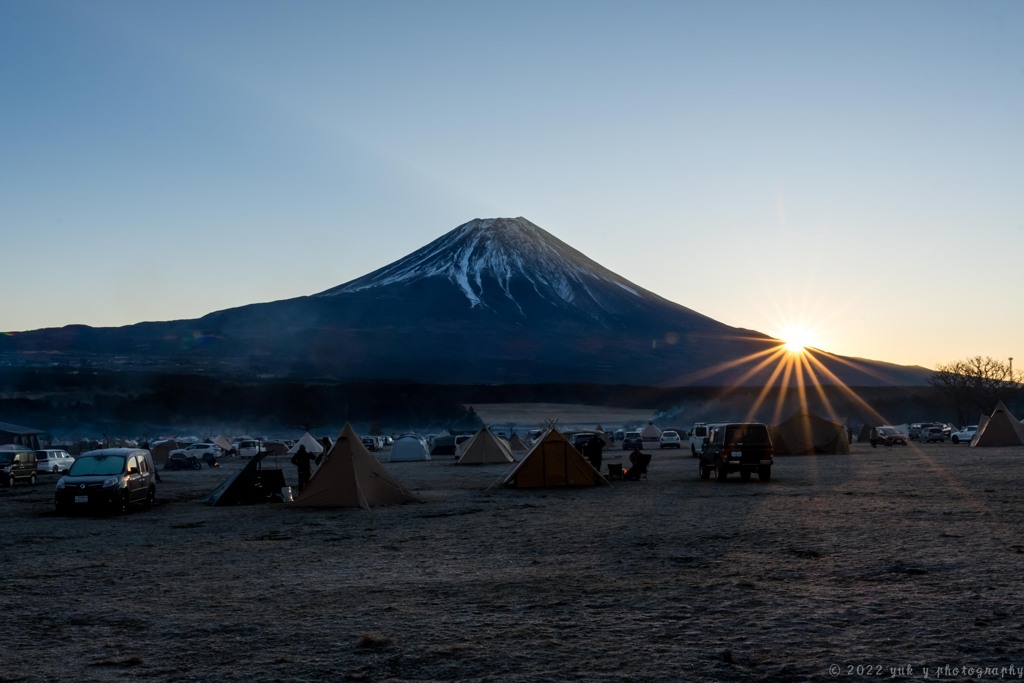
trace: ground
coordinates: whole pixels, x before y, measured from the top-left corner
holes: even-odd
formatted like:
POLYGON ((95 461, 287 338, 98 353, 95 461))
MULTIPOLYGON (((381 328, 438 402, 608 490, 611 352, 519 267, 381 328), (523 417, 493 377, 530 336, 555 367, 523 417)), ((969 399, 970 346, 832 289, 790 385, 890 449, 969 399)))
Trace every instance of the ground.
MULTIPOLYGON (((944 679, 998 679, 980 672, 986 667, 1024 667, 1024 534, 1024 448, 977 449, 945 443, 874 449, 855 443, 851 455, 778 457, 772 482, 701 481, 690 451, 654 451, 648 480, 587 489, 516 491, 495 487, 506 466, 454 467, 449 459, 386 466, 424 502, 374 510, 300 509, 281 504, 226 508, 205 506, 198 500, 243 463, 232 459, 216 470, 164 472, 155 508, 118 517, 58 516, 52 510, 53 477, 1 492, 4 640, 0 681, 558 681, 867 680, 934 677, 945 666, 944 679)), ((291 484, 295 468, 279 458, 291 484)))

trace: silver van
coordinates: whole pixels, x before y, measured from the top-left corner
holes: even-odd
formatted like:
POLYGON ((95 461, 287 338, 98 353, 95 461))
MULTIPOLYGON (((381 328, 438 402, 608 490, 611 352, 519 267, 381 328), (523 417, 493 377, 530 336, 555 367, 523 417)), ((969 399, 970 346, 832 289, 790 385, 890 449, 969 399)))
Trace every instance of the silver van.
POLYGON ((693 457, 699 457, 709 433, 709 428, 707 423, 699 422, 694 424, 690 432, 690 439, 691 453, 693 457))
POLYGON ((74 461, 74 459, 66 450, 60 449, 41 449, 36 451, 36 463, 37 471, 42 472, 49 472, 53 473, 66 472, 74 461))

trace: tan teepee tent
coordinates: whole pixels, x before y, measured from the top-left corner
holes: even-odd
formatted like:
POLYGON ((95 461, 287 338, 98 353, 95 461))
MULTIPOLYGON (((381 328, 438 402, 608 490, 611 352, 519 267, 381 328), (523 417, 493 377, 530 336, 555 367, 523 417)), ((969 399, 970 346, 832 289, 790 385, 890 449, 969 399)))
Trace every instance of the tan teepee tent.
POLYGON ((340 436, 317 468, 310 481, 295 501, 295 505, 317 507, 361 507, 367 509, 376 506, 403 503, 417 500, 413 494, 395 479, 389 471, 370 454, 350 425, 346 424, 340 436))
POLYGON ((609 485, 607 481, 571 444, 556 428, 552 427, 539 438, 523 459, 509 474, 503 482, 506 486, 520 488, 565 487, 609 485))
POLYGON ((307 431, 299 440, 295 442, 287 452, 288 455, 294 455, 298 450, 300 446, 305 446, 307 452, 318 454, 323 453, 323 445, 318 441, 307 431))
POLYGON ((511 463, 515 461, 508 443, 498 438, 485 426, 478 431, 471 439, 462 443, 458 448, 461 454, 455 464, 462 465, 477 465, 503 463, 511 463))
POLYGON ((1000 401, 990 417, 981 417, 978 429, 970 443, 970 447, 991 447, 1024 445, 1024 425, 1016 417, 1011 414, 1002 401, 1000 401))

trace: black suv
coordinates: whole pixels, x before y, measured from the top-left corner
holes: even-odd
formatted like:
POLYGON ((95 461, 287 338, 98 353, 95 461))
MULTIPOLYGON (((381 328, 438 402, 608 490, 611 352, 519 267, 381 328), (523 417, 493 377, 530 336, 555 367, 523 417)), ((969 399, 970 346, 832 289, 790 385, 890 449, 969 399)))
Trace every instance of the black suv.
POLYGON ((701 479, 709 479, 712 471, 716 472, 716 477, 719 482, 725 482, 730 472, 739 472, 742 480, 749 480, 752 472, 757 472, 760 481, 770 481, 773 462, 773 447, 767 426, 761 423, 727 423, 710 425, 709 432, 700 454, 699 471, 701 479))
POLYGON ((27 449, 2 449, 0 453, 0 475, 7 486, 13 486, 19 480, 26 481, 32 485, 36 483, 37 464, 35 451, 27 449))
POLYGON ((879 445, 889 446, 898 445, 906 446, 908 442, 907 437, 894 426, 886 425, 871 428, 869 439, 870 443, 873 448, 879 445))
POLYGON ((127 512, 131 505, 138 504, 148 508, 152 506, 156 492, 156 470, 149 450, 129 448, 107 448, 84 453, 75 460, 67 474, 57 482, 55 490, 55 505, 58 513, 80 509, 103 508, 118 512, 127 512))

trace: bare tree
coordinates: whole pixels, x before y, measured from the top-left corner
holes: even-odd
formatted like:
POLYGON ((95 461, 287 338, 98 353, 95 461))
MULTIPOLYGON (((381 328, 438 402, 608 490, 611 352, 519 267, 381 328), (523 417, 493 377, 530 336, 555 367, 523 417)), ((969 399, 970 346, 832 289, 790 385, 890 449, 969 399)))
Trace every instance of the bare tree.
POLYGON ((1024 378, 1021 372, 1014 372, 1010 363, 988 357, 976 356, 967 359, 937 366, 930 380, 931 385, 948 399, 961 425, 977 421, 977 417, 991 411, 999 400, 1004 400, 1018 390, 1018 386, 1024 378))

